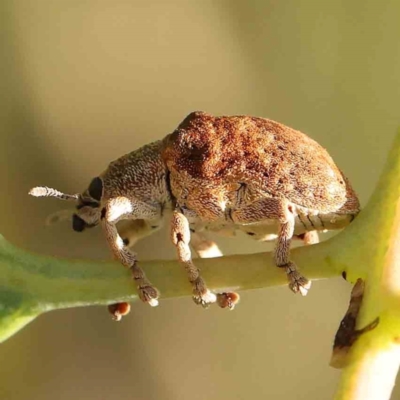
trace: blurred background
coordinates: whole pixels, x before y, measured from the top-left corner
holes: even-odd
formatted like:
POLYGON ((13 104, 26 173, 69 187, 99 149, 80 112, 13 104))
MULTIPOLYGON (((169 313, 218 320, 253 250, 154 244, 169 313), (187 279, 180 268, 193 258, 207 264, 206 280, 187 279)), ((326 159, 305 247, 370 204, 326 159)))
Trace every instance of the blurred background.
MULTIPOLYGON (((0 231, 12 242, 31 251, 68 257, 111 259, 100 229, 77 235, 68 223, 45 227, 45 216, 66 206, 55 200, 39 200, 26 196, 31 186, 46 185, 74 193, 83 189, 111 160, 170 133, 189 112, 200 109, 217 115, 246 114, 271 118, 303 131, 326 147, 359 194, 362 204, 366 203, 375 185, 399 123, 400 86, 399 1, 337 1, 333 2, 253 0, 184 1, 6 0, 0 1, 0 153, 2 164, 0 171, 0 231)), ((103 307, 64 310, 45 314, 0 346, 0 399, 107 399, 122 398, 142 400, 265 399, 331 399, 340 373, 328 366, 333 337, 347 306, 350 287, 343 279, 315 282, 307 298, 295 297, 286 287, 242 293, 242 302, 233 313, 215 307, 205 311, 195 306, 189 298, 164 300, 156 310, 138 303, 121 323, 113 323, 103 307)), ((164 230, 136 245, 140 259, 176 257, 164 230)), ((270 248, 242 236, 219 241, 226 254, 262 251, 270 248)), ((400 399, 400 389, 392 397, 400 399)))

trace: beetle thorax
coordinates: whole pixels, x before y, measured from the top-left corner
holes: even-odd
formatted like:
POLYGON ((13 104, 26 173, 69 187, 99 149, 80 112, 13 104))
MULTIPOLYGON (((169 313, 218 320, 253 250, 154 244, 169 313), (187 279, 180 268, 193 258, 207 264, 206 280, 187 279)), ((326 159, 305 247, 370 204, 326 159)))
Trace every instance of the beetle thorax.
POLYGON ((164 206, 171 202, 171 198, 168 187, 168 175, 166 167, 160 155, 161 141, 157 141, 128 154, 112 162, 107 169, 101 176, 104 187, 102 202, 104 202, 111 198, 121 196, 138 200, 150 204, 164 204, 164 206))

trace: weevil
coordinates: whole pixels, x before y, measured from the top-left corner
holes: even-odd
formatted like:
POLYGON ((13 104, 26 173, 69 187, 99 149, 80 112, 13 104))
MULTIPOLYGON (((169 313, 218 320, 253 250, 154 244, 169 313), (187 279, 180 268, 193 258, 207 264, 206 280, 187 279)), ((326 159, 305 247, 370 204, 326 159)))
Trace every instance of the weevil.
MULTIPOLYGON (((216 117, 203 112, 191 112, 176 129, 162 140, 151 143, 112 162, 104 172, 93 179, 86 190, 81 194, 69 195, 44 187, 33 188, 30 193, 35 196, 51 196, 76 202, 76 211, 72 217, 72 228, 78 232, 101 224, 108 243, 116 258, 132 271, 141 300, 153 306, 158 304, 159 292, 146 277, 129 247, 137 239, 148 235, 159 229, 166 218, 170 219, 171 239, 177 250, 178 258, 185 268, 192 287, 195 302, 204 306, 217 302, 220 306, 232 308, 239 299, 235 292, 216 295, 209 290, 191 256, 190 243, 200 256, 220 255, 217 246, 206 238, 204 232, 209 231, 231 235, 241 230, 254 239, 263 241, 277 238, 274 256, 275 264, 286 272, 290 290, 306 295, 311 283, 300 272, 290 257, 290 245, 293 238, 303 239, 305 243, 318 243, 318 231, 344 228, 355 218, 360 209, 359 201, 348 180, 338 168, 325 149, 301 132, 269 119, 246 116, 226 116, 216 117), (117 228, 117 222, 125 220, 124 226, 117 228)), ((111 311, 117 319, 128 311, 123 303, 111 306, 111 311)))

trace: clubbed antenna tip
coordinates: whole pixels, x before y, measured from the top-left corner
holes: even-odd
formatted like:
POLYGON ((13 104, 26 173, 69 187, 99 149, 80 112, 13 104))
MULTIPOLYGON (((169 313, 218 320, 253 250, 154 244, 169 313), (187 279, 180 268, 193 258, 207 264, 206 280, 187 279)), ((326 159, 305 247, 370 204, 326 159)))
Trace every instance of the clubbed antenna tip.
POLYGON ((45 187, 33 187, 29 192, 29 194, 35 197, 55 197, 62 200, 70 200, 74 201, 78 200, 79 195, 77 194, 72 195, 63 193, 57 190, 51 188, 45 187))

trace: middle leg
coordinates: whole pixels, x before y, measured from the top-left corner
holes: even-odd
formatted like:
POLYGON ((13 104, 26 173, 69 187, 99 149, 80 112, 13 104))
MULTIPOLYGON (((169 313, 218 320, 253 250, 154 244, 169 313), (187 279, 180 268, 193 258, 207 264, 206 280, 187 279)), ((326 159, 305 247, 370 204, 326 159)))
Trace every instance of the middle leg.
MULTIPOLYGON (((223 255, 217 244, 213 241, 207 238, 205 234, 201 232, 192 232, 191 237, 190 243, 193 248, 200 258, 210 258, 219 257, 223 255)), ((233 310, 236 304, 240 301, 240 297, 238 293, 234 292, 223 292, 216 294, 217 298, 216 303, 222 308, 227 308, 233 310)))
POLYGON ((203 232, 191 231, 191 236, 190 245, 198 255, 201 258, 211 258, 224 256, 216 243, 208 238, 203 232))
POLYGON ((207 288, 204 280, 200 275, 200 271, 194 264, 191 257, 191 252, 189 247, 190 235, 191 237, 188 219, 178 210, 174 210, 171 223, 171 238, 173 243, 177 249, 179 261, 183 264, 188 275, 189 281, 191 283, 193 291, 193 299, 195 303, 207 307, 210 303, 215 303, 217 299, 216 295, 207 288))

